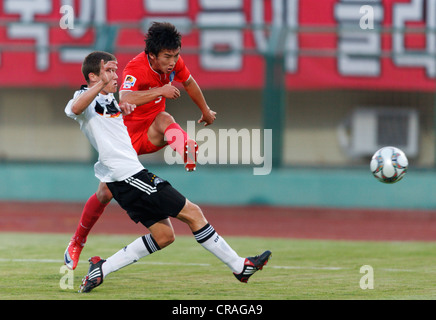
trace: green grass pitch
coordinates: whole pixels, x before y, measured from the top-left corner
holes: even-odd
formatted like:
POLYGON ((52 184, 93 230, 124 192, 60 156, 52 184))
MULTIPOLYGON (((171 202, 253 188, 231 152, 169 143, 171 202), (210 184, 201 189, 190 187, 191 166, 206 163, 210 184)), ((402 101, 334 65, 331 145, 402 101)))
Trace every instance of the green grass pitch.
POLYGON ((227 242, 242 256, 255 255, 268 248, 274 253, 267 266, 253 276, 247 284, 239 283, 228 268, 188 236, 178 236, 172 245, 129 266, 108 276, 102 285, 86 295, 77 293, 82 278, 87 272, 88 267, 87 258, 96 254, 106 258, 135 239, 134 235, 91 235, 82 254, 82 259, 75 271, 68 274, 62 267, 62 256, 70 236, 65 234, 9 233, 0 233, 0 300, 12 299, 17 300, 80 300, 93 299, 97 300, 126 299, 163 300, 341 300, 357 299, 361 300, 434 299, 436 295, 436 244, 420 242, 365 242, 226 237, 227 242), (371 265, 373 288, 361 289, 361 283, 369 285, 369 273, 361 272, 361 266, 371 265))

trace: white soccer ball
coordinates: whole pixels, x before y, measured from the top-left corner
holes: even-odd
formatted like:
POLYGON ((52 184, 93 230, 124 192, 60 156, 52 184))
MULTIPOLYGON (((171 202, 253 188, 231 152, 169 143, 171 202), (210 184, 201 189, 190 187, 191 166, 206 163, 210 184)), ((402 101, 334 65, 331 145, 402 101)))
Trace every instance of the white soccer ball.
POLYGON ((388 146, 382 148, 375 152, 371 160, 370 164, 370 168, 375 178, 384 183, 394 183, 402 179, 406 173, 408 168, 408 160, 406 156, 403 151, 395 147, 388 146))

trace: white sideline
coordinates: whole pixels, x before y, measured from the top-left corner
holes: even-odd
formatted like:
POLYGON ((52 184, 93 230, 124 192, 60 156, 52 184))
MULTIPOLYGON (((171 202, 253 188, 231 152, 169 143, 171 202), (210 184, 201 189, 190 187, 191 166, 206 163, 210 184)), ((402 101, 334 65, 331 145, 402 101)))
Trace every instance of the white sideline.
MULTIPOLYGON (((64 262, 63 260, 51 259, 10 259, 0 258, 0 262, 26 262, 47 263, 56 263, 63 264, 64 262)), ((190 266, 211 266, 210 264, 190 263, 176 263, 156 262, 151 262, 153 261, 148 262, 140 261, 135 264, 140 264, 161 265, 169 265, 190 266)), ((79 263, 88 263, 87 259, 86 261, 79 261, 79 263)))
MULTIPOLYGON (((277 269, 300 270, 320 270, 333 271, 346 270, 350 270, 353 268, 331 267, 326 267, 318 266, 320 267, 302 266, 278 266, 272 265, 267 268, 277 269)), ((154 265, 163 265, 186 266, 192 266, 209 267, 213 265, 204 263, 180 263, 162 262, 144 261, 140 261, 135 264, 154 265)), ((0 262, 22 262, 45 263, 52 263, 63 264, 63 260, 53 259, 14 259, 0 258, 0 262)), ((379 268, 378 270, 390 272, 414 272, 413 270, 403 269, 379 268)), ((78 263, 89 263, 85 260, 78 263)))

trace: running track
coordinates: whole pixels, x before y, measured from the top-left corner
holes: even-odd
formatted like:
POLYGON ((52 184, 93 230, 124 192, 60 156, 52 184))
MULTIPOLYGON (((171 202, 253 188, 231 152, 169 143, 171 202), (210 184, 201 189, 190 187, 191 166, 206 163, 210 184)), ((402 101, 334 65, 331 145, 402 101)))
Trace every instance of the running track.
MULTIPOLYGON (((231 236, 246 236, 314 239, 359 240, 394 241, 436 241, 436 211, 390 210, 358 210, 315 208, 291 208, 260 206, 236 207, 218 206, 200 206, 208 220, 220 234, 231 236)), ((0 202, 0 231, 73 233, 75 229, 83 207, 82 203, 0 202)), ((144 234, 144 226, 136 225, 116 203, 111 203, 93 229, 92 233, 125 234, 144 234)), ((186 235, 191 233, 187 226, 176 219, 171 219, 176 235, 186 235)))

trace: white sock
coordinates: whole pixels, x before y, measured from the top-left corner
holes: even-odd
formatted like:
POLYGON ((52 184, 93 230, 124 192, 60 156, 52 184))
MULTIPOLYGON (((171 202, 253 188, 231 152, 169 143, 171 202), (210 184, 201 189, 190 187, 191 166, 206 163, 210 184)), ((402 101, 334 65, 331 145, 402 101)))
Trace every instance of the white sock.
POLYGON ((233 250, 221 236, 219 236, 211 225, 207 224, 206 226, 197 231, 193 233, 195 238, 202 246, 213 254, 230 268, 234 273, 238 274, 242 272, 243 270, 245 258, 239 257, 237 253, 233 250))
POLYGON ((112 272, 116 271, 135 262, 144 257, 160 249, 160 248, 151 235, 152 234, 148 234, 137 239, 110 257, 106 259, 106 262, 102 264, 103 277, 105 277, 112 272))

